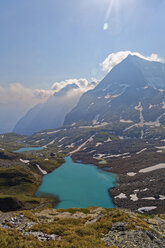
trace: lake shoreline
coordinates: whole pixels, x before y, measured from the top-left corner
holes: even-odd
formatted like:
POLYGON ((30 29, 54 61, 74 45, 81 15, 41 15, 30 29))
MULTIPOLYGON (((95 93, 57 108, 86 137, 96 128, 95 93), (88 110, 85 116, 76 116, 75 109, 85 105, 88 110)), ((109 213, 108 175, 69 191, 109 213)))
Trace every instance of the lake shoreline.
MULTIPOLYGON (((94 166, 99 170, 104 171, 110 174, 112 175, 110 176, 113 176, 115 180, 114 182, 114 186, 110 188, 108 188, 108 191, 107 189, 110 198, 112 199, 114 205, 118 208, 119 206, 116 204, 115 199, 113 196, 112 194, 111 196, 111 190, 112 190, 118 187, 119 185, 119 175, 115 173, 109 171, 107 167, 101 168, 101 166, 100 168, 98 164, 94 164, 93 162, 93 164, 87 163, 85 161, 85 164, 82 160, 80 161, 84 163, 82 164, 94 166)), ((79 163, 80 160, 78 160, 74 159, 71 155, 73 161, 76 163, 79 163)))
MULTIPOLYGON (((58 194, 48 193, 40 193, 42 192, 37 193, 38 190, 41 186, 43 182, 43 179, 45 175, 41 175, 41 180, 40 184, 37 188, 36 192, 35 192, 34 196, 42 198, 51 198, 52 206, 55 208, 57 208, 59 204, 60 204, 62 200, 61 200, 59 195, 58 194)), ((118 176, 115 174, 110 172, 103 168, 101 168, 97 165, 92 163, 93 164, 88 163, 87 165, 91 167, 96 167, 96 169, 102 172, 108 173, 113 179, 114 180, 113 183, 112 187, 108 187, 106 191, 107 191, 108 196, 114 206, 112 207, 116 207, 114 200, 111 195, 110 192, 111 189, 116 187, 118 180, 118 176)), ((32 146, 34 147, 27 147, 21 148, 17 150, 13 151, 13 152, 17 153, 32 151, 39 151, 45 149, 42 147, 36 147, 32 146)), ((61 164, 58 168, 56 168, 52 171, 47 174, 48 175, 53 172, 60 168, 64 163, 65 165, 67 156, 65 159, 65 162, 61 164)), ((71 155, 70 159, 71 157, 72 162, 77 164, 81 164, 81 162, 80 160, 76 161, 75 162, 71 155)), ((92 205, 90 206, 94 206, 96 205, 92 205)), ((84 163, 83 165, 85 165, 84 163)))
MULTIPOLYGON (((112 177, 113 183, 112 187, 108 187, 106 191, 108 196, 108 200, 110 200, 111 201, 113 206, 111 207, 113 208, 115 207, 116 209, 116 205, 115 205, 111 195, 109 192, 109 188, 110 190, 113 186, 113 188, 115 187, 117 182, 117 178, 118 178, 116 174, 112 173, 110 173, 104 170, 99 168, 99 167, 94 164, 88 164, 89 167, 93 167, 97 169, 97 171, 101 171, 99 172, 101 173, 105 172, 107 175, 112 177)), ((61 207, 56 207, 62 202, 64 201, 60 199, 60 195, 51 193, 49 191, 48 195, 52 197, 51 198, 55 199, 55 203, 53 207, 55 208, 59 208, 61 207)), ((36 196, 43 197, 41 196, 46 194, 44 193, 43 193, 39 191, 38 191, 40 187, 41 187, 43 182, 43 178, 44 178, 49 175, 52 173, 50 173, 44 176, 42 176, 42 180, 41 184, 38 188, 35 194, 36 196)), ((66 162, 65 161, 65 163, 60 166, 53 171, 53 172, 57 171, 57 169, 61 168, 61 166, 65 165, 66 162)), ((71 156, 70 158, 75 165, 76 162, 76 164, 80 164, 82 163, 78 163, 73 160, 71 156)), ((97 205, 93 204, 89 205, 92 206, 96 206, 97 208, 97 205)), ((81 208, 85 208, 87 206, 80 206, 81 208)), ((112 208, 109 206, 107 206, 107 208, 112 208)), ((66 160, 69 157, 66 157, 65 160, 66 161, 66 160)), ((73 208, 69 206, 69 207, 66 208, 73 208)), ((102 203, 104 204, 104 200, 102 203)), ((78 206, 74 206, 72 207, 76 207, 78 206)), ((94 195, 94 192, 93 193, 94 195)))

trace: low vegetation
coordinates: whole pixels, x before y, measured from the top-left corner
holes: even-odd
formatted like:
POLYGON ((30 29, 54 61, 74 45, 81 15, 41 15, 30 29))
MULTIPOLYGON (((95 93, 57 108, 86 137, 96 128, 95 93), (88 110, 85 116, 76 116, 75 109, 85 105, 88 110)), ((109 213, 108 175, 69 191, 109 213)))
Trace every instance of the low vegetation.
MULTIPOLYGON (((59 247, 64 248, 85 248, 83 247, 92 248, 120 247, 121 238, 117 239, 112 245, 108 245, 106 235, 115 235, 121 232, 120 228, 123 228, 123 234, 134 231, 142 231, 150 232, 155 236, 155 240, 157 241, 163 242, 163 230, 159 229, 159 222, 165 224, 162 215, 152 217, 133 213, 125 210, 117 209, 109 209, 97 208, 91 207, 93 208, 81 209, 58 210, 52 209, 45 209, 38 211, 24 211, 12 213, 18 216, 21 214, 26 220, 25 227, 17 225, 17 227, 13 227, 8 216, 6 215, 6 220, 8 217, 8 229, 4 228, 2 223, 0 222, 1 227, 0 230, 0 247, 5 248, 31 248, 35 247, 50 248, 55 248, 59 247), (41 233, 47 236, 55 235, 56 239, 44 241, 41 240, 41 233), (28 223, 32 223, 31 227, 27 228, 28 223), (156 240, 156 236, 159 231, 159 236, 156 240), (36 232, 38 236, 33 237, 36 232), (154 222, 154 225, 150 224, 154 222)), ((131 242, 134 242, 133 237, 131 242)), ((0 219, 1 221, 1 213, 0 215, 0 219)), ((134 247, 139 247, 135 245, 134 247)))
POLYGON ((51 154, 52 150, 46 149, 43 151, 36 152, 32 152, 16 153, 11 151, 19 148, 23 146, 17 143, 16 142, 19 137, 22 141, 23 137, 17 135, 11 134, 7 134, 0 137, 0 210, 5 211, 11 211, 19 209, 32 209, 41 206, 51 206, 59 200, 53 198, 49 196, 40 198, 39 197, 35 197, 35 193, 41 182, 43 174, 37 167, 36 164, 38 164, 43 171, 44 169, 47 173, 51 172, 62 164, 64 160, 62 156, 58 156, 53 153, 52 157, 51 154))

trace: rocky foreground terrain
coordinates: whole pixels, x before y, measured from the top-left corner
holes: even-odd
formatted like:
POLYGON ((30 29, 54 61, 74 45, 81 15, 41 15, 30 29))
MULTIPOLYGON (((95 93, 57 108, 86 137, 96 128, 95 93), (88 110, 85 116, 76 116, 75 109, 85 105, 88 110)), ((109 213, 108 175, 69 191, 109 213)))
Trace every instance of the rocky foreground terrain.
POLYGON ((44 209, 40 210, 0 213, 0 248, 17 248, 15 247, 23 248, 43 247, 47 248, 49 247, 76 248, 83 247, 94 248, 92 247, 101 248, 107 247, 116 248, 121 248, 125 247, 130 248, 135 247, 152 248, 165 247, 165 215, 161 215, 149 216, 135 213, 127 210, 116 209, 92 208, 84 209, 70 209, 66 210, 44 209))

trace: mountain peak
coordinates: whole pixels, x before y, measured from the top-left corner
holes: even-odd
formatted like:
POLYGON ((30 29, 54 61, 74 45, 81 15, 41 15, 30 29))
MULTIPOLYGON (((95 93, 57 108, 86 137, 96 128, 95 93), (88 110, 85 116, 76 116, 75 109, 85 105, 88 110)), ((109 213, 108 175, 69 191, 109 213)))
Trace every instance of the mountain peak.
POLYGON ((146 61, 151 62, 153 61, 150 61, 137 55, 130 54, 123 60, 129 61, 133 63, 133 62, 142 61, 146 61))
POLYGON ((74 84, 70 84, 64 87, 59 91, 54 93, 54 96, 60 96, 64 95, 70 91, 70 90, 74 89, 78 89, 78 86, 77 85, 73 83, 74 84))

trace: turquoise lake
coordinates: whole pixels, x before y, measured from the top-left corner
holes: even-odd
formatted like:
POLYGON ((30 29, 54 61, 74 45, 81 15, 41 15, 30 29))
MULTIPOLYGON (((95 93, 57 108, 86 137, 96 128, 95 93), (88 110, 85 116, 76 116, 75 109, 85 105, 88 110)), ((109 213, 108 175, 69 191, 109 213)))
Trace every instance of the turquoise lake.
POLYGON ((19 152, 32 151, 39 151, 45 149, 42 147, 24 147, 26 148, 21 148, 17 150, 13 151, 15 152, 19 152))
POLYGON ((113 174, 97 169, 97 167, 93 165, 89 165, 78 163, 74 163, 70 157, 65 157, 65 163, 51 173, 44 176, 43 177, 42 183, 36 192, 36 196, 41 196, 47 194, 51 195, 58 196, 61 202, 55 208, 61 208, 65 209, 70 208, 85 208, 91 206, 103 207, 108 208, 113 208, 115 207, 109 194, 108 189, 114 186, 117 178, 113 174))

